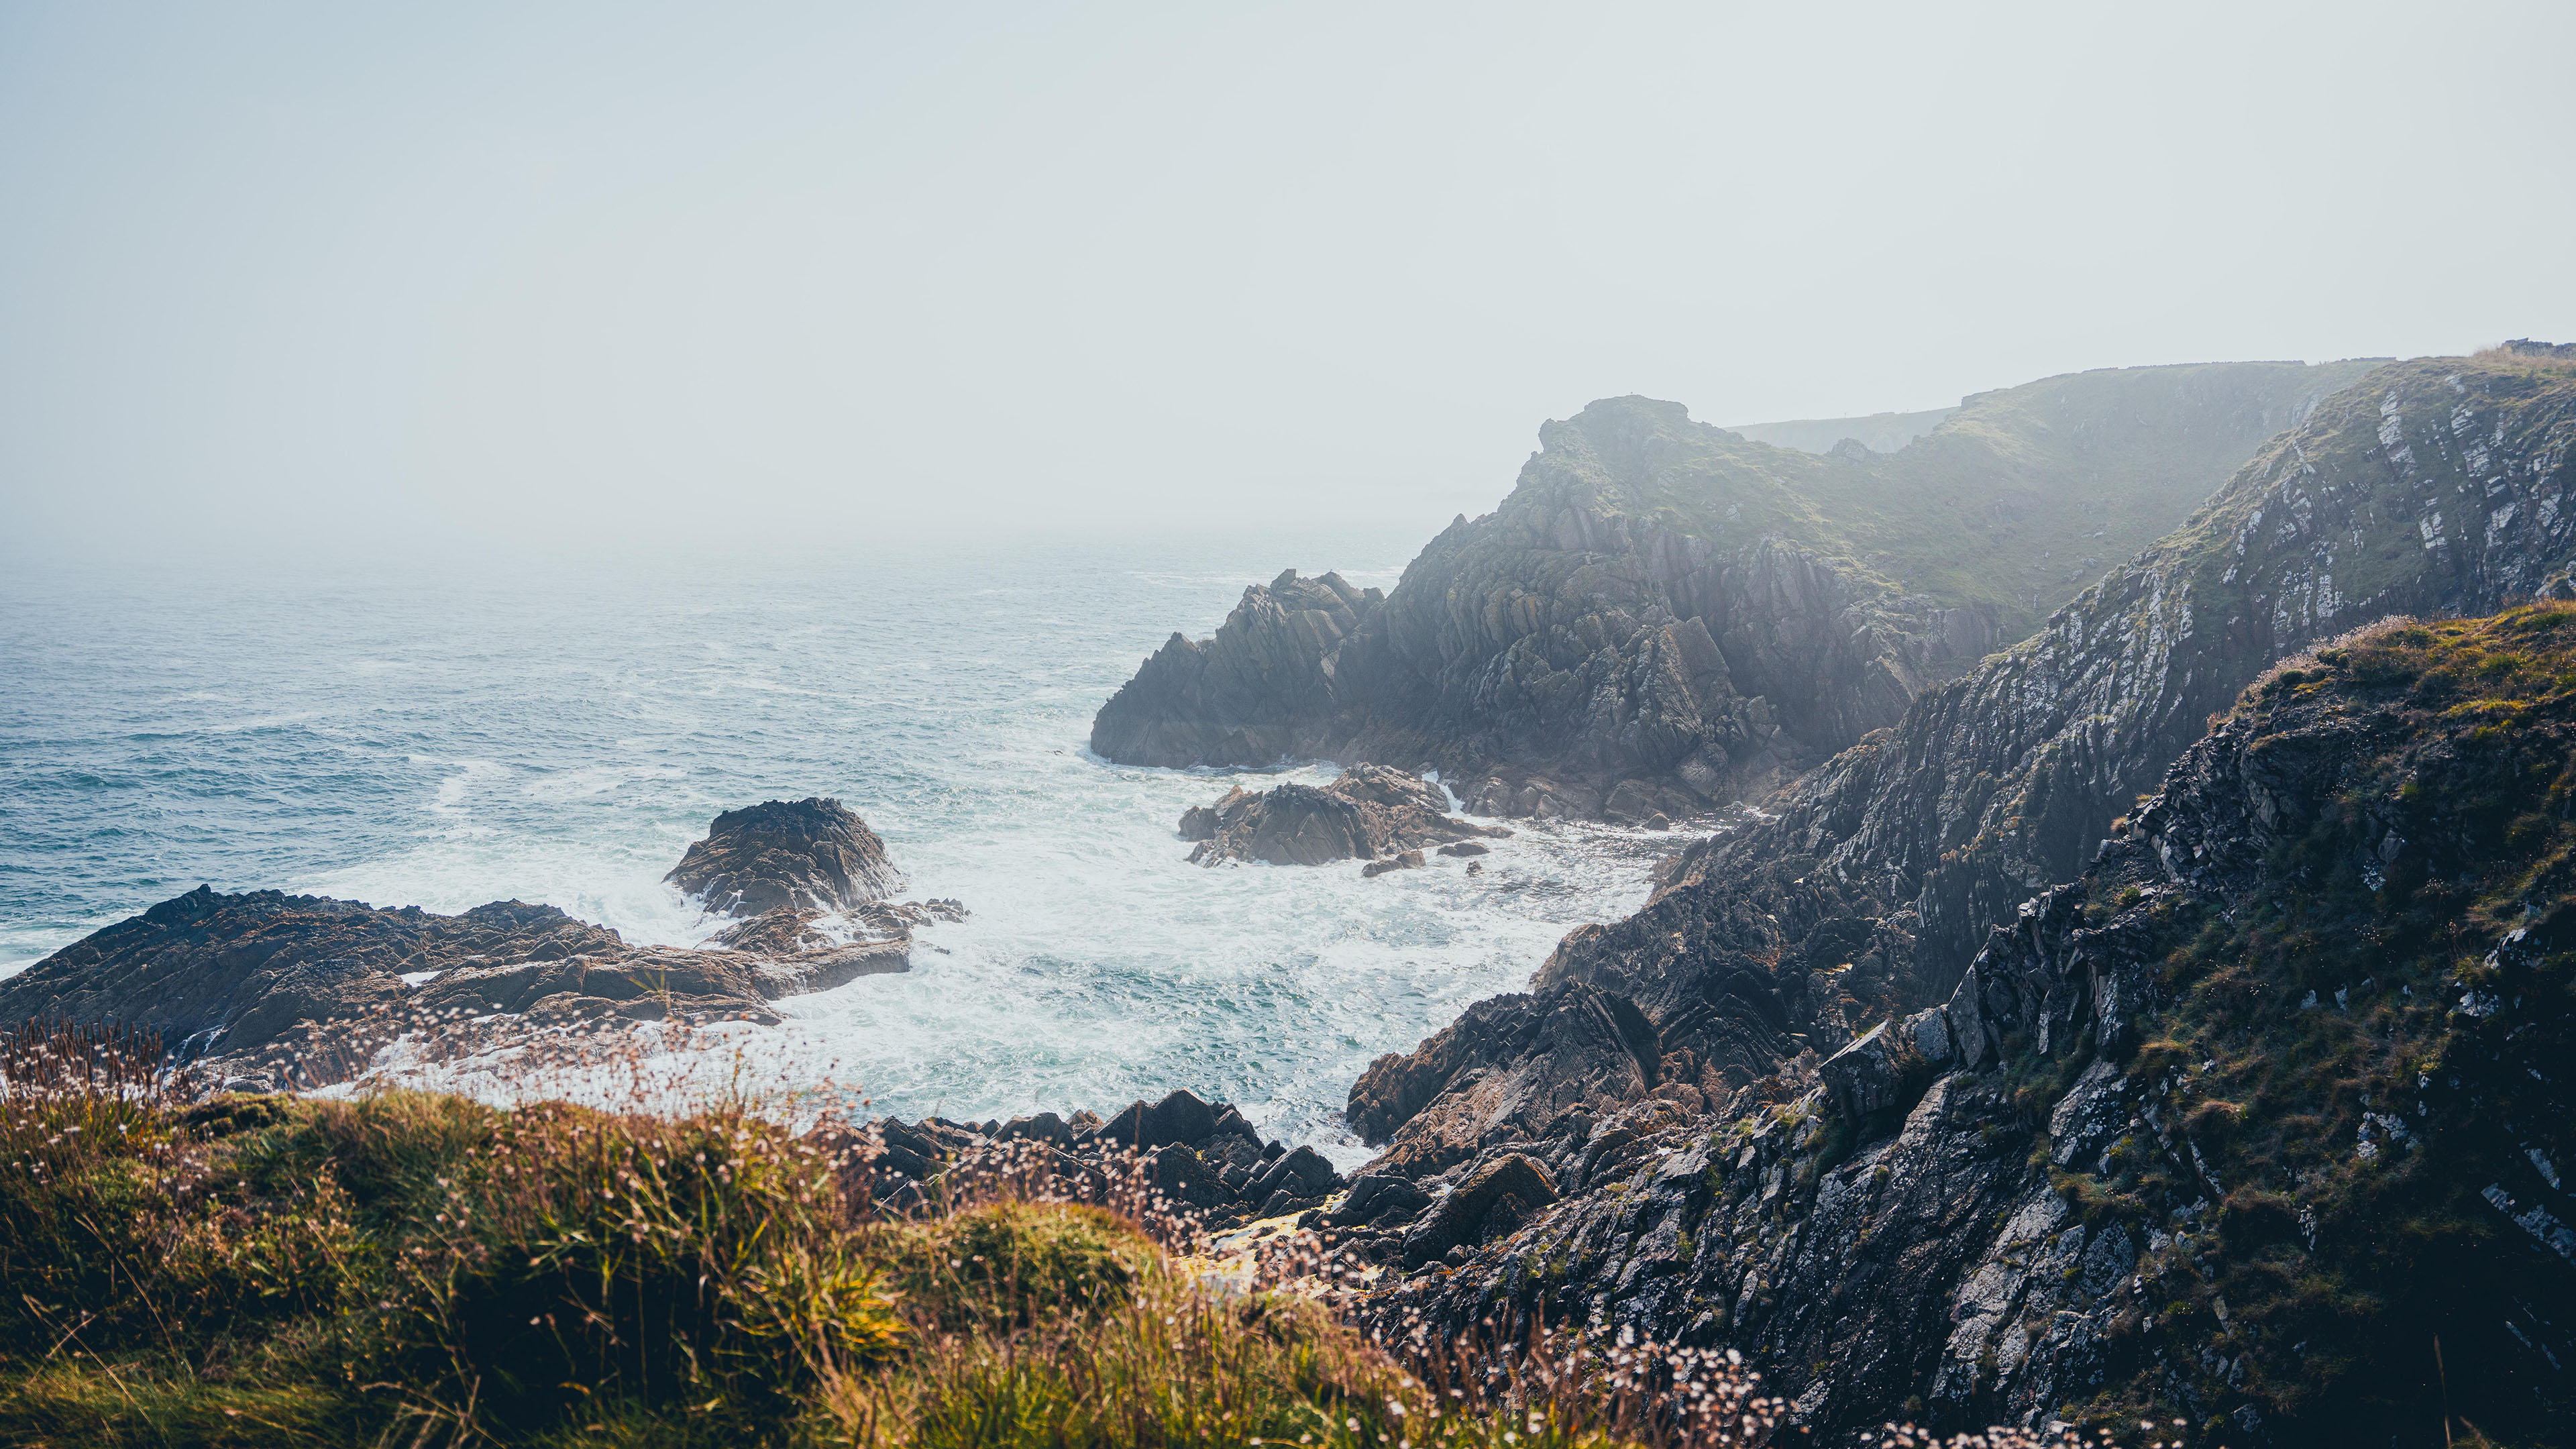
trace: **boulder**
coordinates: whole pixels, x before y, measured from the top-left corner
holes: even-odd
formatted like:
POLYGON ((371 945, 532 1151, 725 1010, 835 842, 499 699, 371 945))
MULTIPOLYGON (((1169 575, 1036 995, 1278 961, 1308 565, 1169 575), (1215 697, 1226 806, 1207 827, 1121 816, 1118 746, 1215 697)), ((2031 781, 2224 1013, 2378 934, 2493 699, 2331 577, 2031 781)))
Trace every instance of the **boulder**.
POLYGON ((1884 1021, 1824 1061, 1819 1069, 1831 1102, 1845 1121, 1861 1125, 1884 1113, 1909 1108, 1930 1080, 1932 1067, 1917 1046, 1914 1032, 1884 1021))
POLYGON ((1510 835, 1508 828, 1478 824, 1447 813, 1447 796, 1434 784, 1396 769, 1360 763, 1326 787, 1286 783, 1260 793, 1237 787, 1211 805, 1194 808, 1181 819, 1180 834, 1200 842, 1189 859, 1210 865, 1229 860, 1254 860, 1277 864, 1317 864, 1352 858, 1367 860, 1449 842, 1510 835))
POLYGON ((1370 878, 1400 870, 1424 868, 1425 862, 1424 854, 1418 849, 1411 849, 1382 859, 1369 861, 1362 869, 1363 878, 1370 878))
POLYGON ((665 879, 713 913, 750 917, 775 909, 800 907, 823 912, 847 911, 886 898, 901 890, 905 880, 889 861, 883 842, 858 815, 835 800, 816 797, 794 802, 772 801, 718 815, 706 838, 692 845, 665 879))
POLYGON ((1545 1168, 1526 1155, 1511 1152, 1484 1166, 1439 1201, 1404 1236, 1403 1253, 1406 1266, 1441 1258, 1455 1248, 1476 1246, 1485 1240, 1489 1226, 1500 1226, 1505 1233, 1522 1225, 1530 1214, 1558 1200, 1557 1187, 1545 1168), (1498 1211, 1509 1220, 1507 1226, 1488 1222, 1498 1211))

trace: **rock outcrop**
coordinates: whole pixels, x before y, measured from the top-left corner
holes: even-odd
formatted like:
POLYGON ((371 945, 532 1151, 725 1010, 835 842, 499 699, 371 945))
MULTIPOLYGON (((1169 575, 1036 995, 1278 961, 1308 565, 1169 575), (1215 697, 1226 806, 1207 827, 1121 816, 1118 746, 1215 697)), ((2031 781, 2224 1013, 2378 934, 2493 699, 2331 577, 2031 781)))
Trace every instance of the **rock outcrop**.
MULTIPOLYGON (((886 1118, 875 1124, 886 1150, 877 1162, 881 1195, 901 1204, 909 1194, 932 1190, 938 1178, 959 1163, 991 1159, 997 1146, 1018 1141, 1038 1145, 1059 1175, 1074 1182, 1099 1175, 1104 1157, 1132 1152, 1144 1158, 1152 1187, 1170 1203, 1193 1213, 1209 1228, 1223 1229, 1257 1219, 1314 1214, 1347 1185, 1328 1160, 1308 1146, 1289 1147, 1264 1139, 1237 1108, 1181 1089, 1150 1105, 1140 1100, 1106 1121, 1086 1110, 1066 1119, 1053 1112, 976 1124, 927 1118, 916 1124, 886 1118)), ((1392 1201, 1420 1202, 1422 1195, 1409 1189, 1392 1201)))
POLYGON ((2182 528, 2077 597, 2030 639, 1916 700, 1896 727, 1863 742, 1769 805, 1773 818, 1700 842, 1674 863, 1648 907, 1618 924, 1573 932, 1539 975, 1541 985, 1578 979, 1629 995, 1660 1021, 1704 996, 1713 982, 1762 983, 1789 999, 1809 993, 1825 970, 1847 1013, 1907 1011, 1946 997, 1995 921, 2034 891, 2075 876, 2113 825, 2261 669, 2311 643, 2391 614, 2483 614, 2533 593, 2576 560, 2576 479, 2565 466, 2576 445, 2576 375, 2509 359, 2432 359, 2390 366, 2317 408, 2305 423, 2268 447, 2182 528))
POLYGON ((1385 596, 1289 571, 1246 595, 1210 640, 1174 636, 1098 714, 1091 748, 1112 761, 1166 766, 1267 764, 1288 756, 1439 768, 1480 814, 1674 819, 1778 784, 1900 717, 1912 695, 2015 638, 2095 571, 2170 527, 2261 444, 2367 369, 2362 365, 2247 364, 2082 374, 1970 399, 1930 435, 1889 456, 1858 449, 1823 457, 1777 448, 1691 421, 1678 405, 1636 398, 1606 400, 1542 429, 1542 446, 1497 512, 1444 530, 1385 596))
POLYGON ((693 844, 665 879, 714 914, 752 916, 778 909, 804 909, 823 912, 849 911, 882 900, 904 889, 904 876, 891 864, 882 841, 859 816, 835 800, 816 797, 793 802, 772 801, 723 813, 712 822, 707 838, 693 844))
POLYGON ((476 1018, 506 1018, 525 1028, 669 1018, 779 1020, 769 1001, 910 965, 904 937, 828 942, 777 954, 630 946, 614 930, 579 922, 550 906, 500 901, 454 916, 268 891, 227 895, 203 886, 74 943, 0 985, 0 1021, 112 1022, 154 1031, 212 1086, 261 1091, 344 1079, 365 1069, 375 1050, 403 1034, 476 1018))
POLYGON ((1448 814, 1447 798, 1436 784, 1392 768, 1361 764, 1322 788, 1288 782, 1257 793, 1234 787, 1216 803, 1187 810, 1178 827, 1183 838, 1200 842, 1189 859, 1209 866, 1233 859, 1308 865, 1353 858, 1370 860, 1412 852, 1417 866, 1422 847, 1512 835, 1507 828, 1476 823, 1448 814))
POLYGON ((1948 999, 1869 1031, 1824 1062, 1801 1097, 1754 1113, 1695 1114, 1656 1098, 1505 1132, 1429 1182, 1478 1183, 1517 1160, 1545 1173, 1560 1199, 1441 1265, 1387 1238, 1434 1248, 1434 1210, 1351 1234, 1359 1251, 1420 1269, 1361 1306, 1382 1334, 1430 1339, 1515 1310, 1668 1343, 1741 1349, 1820 1443, 1849 1444, 1895 1417, 1942 1429, 2183 1417, 2200 1440, 2233 1444, 2350 1442, 2457 1415, 2497 1442, 2564 1442, 2576 1424, 2576 1325, 2562 1309, 2576 1285, 2576 1124, 2564 1062, 2576 1053, 2576 692, 2576 610, 2548 603, 2487 620, 2379 625, 2267 673, 2067 884, 2042 890, 1994 925, 1948 999))
POLYGON ((770 1001, 908 967, 911 929, 966 915, 958 902, 894 903, 879 896, 902 883, 874 833, 836 801, 773 802, 719 816, 708 840, 695 844, 670 878, 742 918, 701 949, 630 945, 616 931, 576 920, 553 906, 498 901, 454 916, 268 891, 229 895, 204 886, 86 937, 0 984, 0 1023, 36 1020, 121 1024, 155 1032, 211 1086, 261 1091, 341 1080, 366 1070, 376 1050, 404 1035, 483 1021, 482 1037, 589 1023, 727 1019, 777 1023, 770 1001))
POLYGON ((1334 573, 1302 579, 1290 568, 1264 588, 1251 588, 1209 641, 1193 641, 1178 632, 1097 715, 1090 740, 1095 753, 1125 763, 1171 767, 1261 767, 1313 751, 1311 742, 1330 732, 1343 706, 1334 689, 1334 662, 1364 616, 1374 613, 1385 598, 1380 591, 1355 589, 1334 573))

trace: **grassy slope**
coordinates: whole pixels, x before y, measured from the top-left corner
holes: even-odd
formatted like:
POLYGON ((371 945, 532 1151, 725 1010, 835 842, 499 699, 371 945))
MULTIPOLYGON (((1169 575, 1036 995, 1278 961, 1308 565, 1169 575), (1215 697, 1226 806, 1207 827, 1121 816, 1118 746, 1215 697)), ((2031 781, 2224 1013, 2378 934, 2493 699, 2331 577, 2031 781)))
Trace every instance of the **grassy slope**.
MULTIPOLYGON (((2248 691, 2234 718, 2258 734, 2349 730, 2357 740, 2337 794, 2309 829, 2266 862, 2262 889, 2209 910, 2154 905, 2171 1005, 2130 1067, 2133 1079, 2160 1080, 2159 1106, 2187 1128, 2229 1193, 2213 1214, 2176 1219, 2205 1189, 2175 1177, 2158 1153, 2115 1149, 2109 1173, 2061 1174, 2060 1186, 2092 1216, 2199 1233, 2146 1269, 2164 1331, 2212 1345, 2202 1364, 2158 1365, 2111 1389, 2087 1414, 2133 1413, 2158 1400, 2176 1372, 2225 1402, 2228 1381, 2316 1432, 2371 1436, 2404 1424, 2416 1439, 2438 1438, 2441 1401, 2502 1443, 2557 1443, 2575 1422, 2534 1352, 2508 1334, 2544 1336, 2528 1314, 2566 1287, 2568 1267, 2534 1246, 2481 1193, 2516 1176, 2532 1148, 2561 1164, 2576 1156, 2576 1099, 2532 1064, 2576 1059, 2576 962, 2551 929, 2576 908, 2576 609, 2542 605, 2487 619, 2385 627, 2276 670, 2248 691), (2422 846, 2368 879, 2374 817, 2422 846), (2489 957, 2509 930, 2529 922, 2544 945, 2520 962, 2489 957), (2455 1010, 2470 989, 2510 1003, 2487 1018, 2455 1010), (2389 1119, 2402 1120, 2416 1140, 2393 1139, 2389 1119)), ((2135 908, 2136 894, 2102 881, 2088 909, 2101 920, 2135 908)))
POLYGON ((2175 527, 2269 438, 2290 425, 2293 406, 2356 383, 2376 362, 2212 364, 2094 371, 1973 396, 1937 430, 1897 453, 1860 460, 1812 455, 1735 438, 1685 421, 1677 407, 1624 400, 1594 408, 1653 409, 1651 442, 1602 448, 1607 464, 1593 481, 1603 511, 1652 516, 1699 536, 1735 545, 1771 534, 1855 564, 1907 591, 1927 594, 1943 605, 1992 607, 2006 637, 2016 637, 2104 571, 2175 527))
POLYGON ((232 1097, 195 1109, 154 1091, 48 1080, 44 1041, 0 1036, 0 1444, 32 1446, 474 1444, 1073 1446, 1217 1444, 1603 1446, 1627 1441, 1614 1404, 1594 1396, 1504 1411, 1444 1363, 1401 1368, 1307 1298, 1283 1292, 1216 1293, 1157 1243, 1187 1238, 1133 1177, 1100 1179, 1097 1194, 1140 1215, 1032 1196, 1026 1161, 961 1175, 975 1200, 897 1216, 869 1211, 851 1136, 828 1126, 799 1136, 739 1110, 672 1119, 547 1105, 502 1112, 452 1097, 396 1092, 357 1102, 232 1097))

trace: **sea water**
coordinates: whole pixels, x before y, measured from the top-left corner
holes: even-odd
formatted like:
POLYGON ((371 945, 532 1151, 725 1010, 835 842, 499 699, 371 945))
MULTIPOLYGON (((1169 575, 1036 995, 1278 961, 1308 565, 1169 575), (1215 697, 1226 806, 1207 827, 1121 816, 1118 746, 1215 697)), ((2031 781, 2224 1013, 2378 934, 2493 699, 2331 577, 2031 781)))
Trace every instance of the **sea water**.
POLYGON ((451 912, 505 897, 549 903, 643 943, 695 944, 718 928, 661 879, 717 812, 771 798, 839 797, 883 836, 914 897, 956 897, 973 915, 919 931, 911 969, 779 1003, 788 1025, 735 1034, 747 1053, 863 1092, 878 1111, 969 1120, 1120 1105, 1182 1086, 1238 1104, 1269 1132, 1355 1162, 1362 1152, 1339 1118, 1352 1081, 1380 1053, 1407 1050, 1479 998, 1521 988, 1568 928, 1633 911, 1670 836, 1575 825, 1527 826, 1469 875, 1456 859, 1367 881, 1356 864, 1191 866, 1176 818, 1233 785, 1330 779, 1332 766, 1291 762, 1267 772, 1174 771, 1110 765, 1086 750, 1092 714, 1175 628, 1203 637, 1254 583, 1290 564, 1391 588, 1414 539, 1337 535, 1220 541, 950 545, 889 539, 863 553, 680 563, 291 565, 17 575, 0 593, 0 974, 188 888, 279 889, 451 912))

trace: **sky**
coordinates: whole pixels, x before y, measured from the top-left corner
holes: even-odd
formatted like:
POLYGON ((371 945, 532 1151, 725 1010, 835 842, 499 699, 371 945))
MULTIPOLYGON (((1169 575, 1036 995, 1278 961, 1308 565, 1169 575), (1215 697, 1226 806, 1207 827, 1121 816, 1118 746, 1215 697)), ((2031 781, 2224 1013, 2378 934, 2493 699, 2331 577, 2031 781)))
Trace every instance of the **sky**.
POLYGON ((0 15, 0 562, 639 557, 663 550, 880 549, 947 535, 1231 534, 1346 518, 1427 532, 1500 499, 1546 420, 1631 391, 1678 400, 1720 424, 1915 409, 2066 370, 2166 362, 2460 352, 2515 336, 2576 340, 2574 5, 2545 3, 1267 5, 1183 4, 226 6, 14 3, 0 15))

